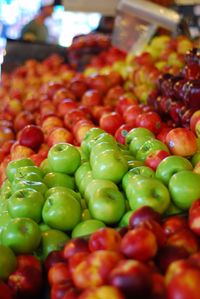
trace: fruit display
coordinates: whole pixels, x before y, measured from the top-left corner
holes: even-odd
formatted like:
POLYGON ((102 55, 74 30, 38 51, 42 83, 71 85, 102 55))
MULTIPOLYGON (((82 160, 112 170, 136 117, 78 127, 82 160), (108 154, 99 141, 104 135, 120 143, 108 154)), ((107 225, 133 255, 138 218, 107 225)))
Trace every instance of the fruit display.
POLYGON ((83 73, 77 72, 55 55, 41 62, 30 60, 9 74, 3 73, 0 89, 0 219, 0 290, 5 290, 5 298, 29 298, 40 295, 46 274, 51 288, 50 299, 119 298, 147 298, 154 299, 199 298, 197 289, 200 273, 199 262, 199 238, 200 158, 199 152, 200 110, 198 100, 199 52, 188 38, 182 36, 177 38, 162 36, 153 39, 142 54, 135 56, 128 54, 125 58, 124 53, 112 48, 94 58, 83 73), (188 281, 188 276, 192 278, 193 286, 188 281))
POLYGON ((199 200, 197 200, 190 209, 189 221, 183 216, 171 216, 165 219, 161 219, 160 214, 156 212, 151 208, 144 206, 135 212, 132 212, 127 229, 116 230, 112 228, 102 228, 92 234, 87 238, 79 237, 68 242, 61 251, 55 251, 51 253, 45 261, 45 267, 50 287, 50 294, 51 298, 71 298, 75 299, 106 298, 118 299, 133 298, 185 298, 199 298, 198 285, 200 277, 199 254, 199 226, 195 228, 193 225, 197 219, 194 214, 199 215, 199 200))

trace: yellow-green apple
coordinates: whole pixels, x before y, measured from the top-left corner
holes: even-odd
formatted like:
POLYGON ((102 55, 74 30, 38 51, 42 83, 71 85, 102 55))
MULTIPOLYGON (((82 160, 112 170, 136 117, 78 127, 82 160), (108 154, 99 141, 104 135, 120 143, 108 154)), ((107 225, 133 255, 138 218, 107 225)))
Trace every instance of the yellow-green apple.
POLYGON ((57 251, 62 249, 69 240, 69 238, 67 234, 59 230, 53 229, 49 229, 47 230, 42 232, 40 246, 38 250, 39 251, 38 254, 44 261, 52 251, 57 251))
POLYGON ((179 172, 178 172, 173 175, 169 181, 169 187, 170 195, 172 199, 176 206, 184 210, 186 210, 190 208, 193 202, 199 198, 200 196, 200 176, 190 170, 183 170, 179 172))
POLYGON ((81 219, 81 207, 80 203, 75 197, 68 193, 57 192, 57 193, 50 195, 46 200, 44 206, 43 205, 42 215, 44 222, 52 228, 61 230, 62 231, 72 230, 80 221, 81 219))
POLYGON ((25 217, 30 218, 36 222, 38 223, 41 221, 42 215, 42 210, 44 203, 45 200, 41 193, 33 189, 27 189, 21 189, 13 193, 11 197, 8 200, 8 211, 9 213, 12 218, 25 217))
POLYGON ((130 179, 125 187, 125 192, 127 197, 129 201, 130 206, 133 211, 143 206, 147 206, 151 207, 155 210, 160 213, 162 213, 168 208, 170 201, 170 195, 168 190, 164 184, 160 181, 158 179, 145 177, 146 176, 144 176, 138 175, 134 176, 130 179))
POLYGON ((60 144, 55 144, 49 151, 48 156, 48 160, 54 172, 63 172, 67 174, 73 174, 77 169, 80 165, 81 161, 81 158, 80 153, 76 147, 70 144, 66 143, 58 143, 60 144))
POLYGON ((20 159, 12 161, 9 162, 6 169, 6 174, 9 180, 12 181, 13 181, 15 174, 18 168, 22 167, 23 166, 34 166, 34 164, 30 158, 22 158, 24 159, 20 159))
POLYGON ((84 236, 88 236, 99 229, 103 227, 105 227, 105 225, 102 221, 95 219, 90 219, 81 222, 76 225, 72 231, 72 238, 75 238, 84 236))
POLYGON ((165 185, 169 185, 169 181, 173 174, 183 170, 192 170, 193 168, 191 162, 187 159, 181 156, 176 155, 172 155, 168 157, 167 157, 161 161, 156 170, 156 178, 157 178, 162 181, 165 185))
POLYGON ((113 189, 118 191, 118 189, 117 185, 113 182, 109 180, 101 179, 92 179, 87 186, 85 186, 84 198, 88 201, 91 199, 95 199, 95 193, 100 191, 101 189, 106 188, 113 189))
POLYGON ((11 248, 8 247, 1 244, 0 247, 0 266, 1 264, 0 273, 0 278, 3 280, 7 280, 10 274, 15 271, 15 270, 17 266, 17 260, 15 255, 11 248))
POLYGON ((144 142, 144 143, 138 150, 136 154, 136 159, 138 160, 145 161, 149 155, 153 153, 157 150, 163 150, 169 153, 169 150, 167 146, 162 142, 156 139, 152 138, 144 142))
POLYGON ((92 217, 95 219, 100 220, 107 224, 113 224, 119 222, 119 221, 125 212, 125 200, 123 194, 119 191, 112 188, 104 187, 95 192, 94 191, 94 196, 89 199, 88 206, 90 212, 92 217))
POLYGON ((71 195, 76 198, 80 203, 81 201, 81 197, 80 193, 77 192, 69 188, 60 186, 56 186, 56 187, 49 188, 45 194, 45 198, 48 198, 50 196, 60 192, 63 193, 67 193, 71 195))
POLYGON ((41 232, 39 227, 37 223, 31 219, 29 218, 13 218, 7 225, 3 230, 1 235, 2 243, 3 245, 8 246, 15 252, 18 253, 31 253, 38 248, 40 242, 41 236, 41 232))
POLYGON ((94 162, 91 166, 92 166, 92 173, 95 179, 107 179, 112 181, 115 183, 119 183, 124 175, 128 170, 128 165, 127 161, 119 150, 112 149, 110 150, 104 151, 94 162))
POLYGON ((37 178, 35 182, 34 180, 34 176, 38 176, 36 174, 32 173, 30 173, 28 179, 24 179, 20 181, 19 182, 18 178, 14 179, 12 183, 12 192, 14 192, 21 189, 27 189, 27 188, 36 190, 36 191, 40 192, 44 195, 47 190, 47 186, 41 181, 38 181, 37 178))
POLYGON ((92 170, 90 166, 89 162, 83 162, 78 168, 75 173, 75 182, 78 189, 81 194, 83 195, 87 186, 91 180, 93 180, 92 170))
POLYGON ((131 142, 134 137, 147 136, 154 138, 155 136, 151 131, 145 128, 140 128, 141 127, 137 128, 134 128, 127 134, 126 139, 126 144, 130 145, 131 142))
POLYGON ((59 172, 49 172, 44 176, 43 181, 49 189, 50 188, 58 186, 63 187, 64 187, 72 189, 76 188, 75 187, 75 182, 73 177, 67 174, 59 172))
POLYGON ((86 157, 88 157, 89 159, 90 152, 93 144, 96 140, 98 136, 102 133, 104 133, 104 129, 103 131, 102 129, 97 127, 94 127, 90 129, 89 130, 86 134, 82 142, 81 143, 81 148, 84 153, 85 153, 86 157))

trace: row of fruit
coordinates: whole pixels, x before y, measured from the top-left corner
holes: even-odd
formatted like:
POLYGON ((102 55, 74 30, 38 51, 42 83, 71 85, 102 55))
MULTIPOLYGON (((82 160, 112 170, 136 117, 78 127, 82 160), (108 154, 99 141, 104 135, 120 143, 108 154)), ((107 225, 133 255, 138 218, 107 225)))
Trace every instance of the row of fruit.
MULTIPOLYGON (((167 37, 160 37, 154 39, 143 54, 134 58, 129 54, 125 61, 119 51, 114 52, 120 61, 101 69, 93 61, 83 74, 78 73, 62 62, 59 57, 53 56, 40 63, 31 59, 10 74, 3 74, 0 92, 0 163, 0 212, 1 266, 0 277, 8 283, 10 289, 6 298, 12 298, 12 291, 22 299, 22 295, 29 296, 40 289, 42 284, 42 273, 36 258, 29 254, 33 253, 43 260, 51 259, 51 255, 60 261, 61 256, 54 251, 65 247, 76 246, 69 242, 69 237, 79 238, 93 233, 100 228, 99 234, 111 234, 120 248, 121 238, 114 230, 109 230, 104 226, 126 227, 129 223, 134 211, 145 205, 166 216, 176 213, 183 213, 193 205, 190 220, 190 227, 198 236, 198 199, 200 195, 199 113, 198 98, 198 82, 199 70, 198 65, 199 52, 195 49, 184 55, 193 45, 186 37, 174 39, 167 37), (183 123, 177 122, 174 113, 168 114, 173 108, 161 110, 158 98, 164 98, 163 102, 168 102, 167 91, 174 92, 178 76, 182 86, 180 97, 176 96, 176 101, 184 101, 184 111, 190 110, 182 128, 183 123), (34 274, 30 274, 32 268, 37 269, 34 274), (163 61, 167 56, 167 63, 163 61)), ((68 256, 61 268, 68 277, 63 277, 65 283, 55 280, 58 274, 50 274, 49 282, 53 286, 51 298, 95 298, 94 296, 118 298, 129 298, 122 288, 112 283, 106 268, 106 261, 112 260, 111 248, 116 251, 119 258, 116 262, 129 258, 132 266, 133 259, 140 263, 138 267, 146 267, 149 272, 142 282, 149 281, 149 292, 152 298, 165 298, 166 289, 162 275, 171 261, 181 258, 186 258, 191 254, 198 252, 198 240, 189 229, 169 241, 154 240, 152 248, 153 254, 143 261, 137 256, 129 256, 122 250, 107 247, 87 251, 105 250, 105 259, 98 256, 94 263, 87 260, 86 255, 81 255, 75 263, 84 262, 82 274, 88 269, 87 283, 91 271, 100 283, 81 294, 81 290, 89 287, 79 285, 68 268, 68 256), (169 249, 169 262, 165 268, 156 269, 157 264, 150 269, 143 264, 163 257, 165 263, 165 244, 172 245, 169 249), (103 265, 102 273, 96 273, 96 265, 103 265), (186 246, 189 254, 177 253, 176 246, 183 252, 186 246), (153 284, 154 274, 158 276, 153 284), (192 248, 187 244, 191 240, 192 248), (69 294, 63 294, 70 289, 69 294)), ((157 223, 145 224, 143 228, 148 236, 150 232, 163 238, 157 223)), ((112 54, 114 50, 109 50, 105 62, 113 61, 112 54)), ((139 298, 145 298, 139 287, 138 293, 131 290, 139 298)), ((186 298, 198 298, 193 289, 186 298)), ((194 281, 199 279, 199 268, 189 269, 198 271, 194 276, 194 281)), ((139 256, 145 255, 143 248, 139 248, 139 256)), ((116 266, 112 262, 108 271, 116 266)), ((77 276, 84 283, 83 276, 77 276)), ((172 291, 171 299, 176 298, 172 291)), ((5 284, 1 283, 2 288, 6 288, 5 284)), ((144 243, 135 242, 137 246, 144 243)))

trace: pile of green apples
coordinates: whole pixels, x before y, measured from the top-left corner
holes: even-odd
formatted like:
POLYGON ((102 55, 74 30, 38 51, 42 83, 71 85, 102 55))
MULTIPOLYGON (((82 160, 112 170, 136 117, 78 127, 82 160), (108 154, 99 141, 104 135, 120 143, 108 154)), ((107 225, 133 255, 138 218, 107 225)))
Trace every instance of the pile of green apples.
POLYGON ((194 172, 192 163, 187 158, 171 154, 169 146, 157 139, 150 130, 143 128, 134 128, 126 135, 126 145, 118 144, 113 136, 107 133, 100 128, 94 127, 88 131, 80 147, 75 146, 68 143, 56 143, 49 151, 47 157, 38 168, 30 158, 26 158, 10 161, 6 169, 7 178, 0 189, 0 241, 2 245, 10 247, 17 254, 34 253, 42 259, 46 258, 51 251, 61 249, 71 237, 75 238, 89 235, 98 229, 107 225, 117 227, 127 226, 132 212, 145 205, 149 206, 161 214, 167 215, 175 213, 181 213, 189 208, 194 201, 200 197, 200 175, 194 172), (155 171, 145 164, 150 155, 161 152, 165 154, 155 171))

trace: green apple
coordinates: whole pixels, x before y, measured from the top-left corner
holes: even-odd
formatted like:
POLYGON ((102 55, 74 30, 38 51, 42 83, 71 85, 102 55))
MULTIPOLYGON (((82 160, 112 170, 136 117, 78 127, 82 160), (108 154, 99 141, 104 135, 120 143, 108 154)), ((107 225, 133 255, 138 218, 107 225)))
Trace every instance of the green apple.
POLYGON ((71 176, 67 174, 59 172, 52 172, 48 173, 44 176, 43 181, 46 185, 49 188, 56 187, 61 186, 59 187, 64 187, 72 189, 76 188, 75 187, 75 181, 74 177, 71 176))
POLYGON ((114 150, 117 151, 122 154, 122 153, 117 145, 117 143, 112 144, 109 142, 102 142, 93 146, 91 150, 89 159, 91 167, 93 165, 101 154, 102 154, 106 151, 114 150))
POLYGON ((3 230, 2 233, 2 244, 6 246, 8 246, 16 253, 22 254, 27 253, 31 253, 37 249, 40 242, 41 236, 41 232, 39 227, 37 223, 31 219, 29 218, 15 218, 10 220, 10 221, 3 230))
POLYGON ((132 155, 135 156, 137 155, 137 153, 143 144, 147 141, 153 139, 151 136, 147 135, 148 136, 137 136, 133 137, 133 138, 130 143, 129 145, 129 149, 132 155))
POLYGON ((52 167, 51 167, 48 159, 47 158, 43 160, 40 165, 39 168, 41 171, 43 176, 44 176, 48 173, 53 171, 52 167))
POLYGON ((161 213, 165 212, 165 211, 168 207, 170 203, 170 195, 168 190, 164 184, 162 182, 155 178, 150 178, 139 175, 136 175, 136 176, 129 180, 129 182, 125 190, 127 198, 128 198, 130 205, 131 209, 134 211, 139 208, 146 205, 149 206, 158 212, 161 213))
POLYGON ((57 187, 53 187, 47 190, 47 192, 45 194, 45 198, 49 198, 47 197, 54 195, 56 193, 67 193, 71 195, 76 198, 79 202, 81 202, 81 198, 82 200, 80 193, 76 192, 73 190, 72 189, 60 186, 55 186, 57 187))
POLYGON ((195 173, 190 170, 183 170, 178 172, 173 175, 172 176, 169 182, 169 189, 171 196, 172 199, 175 205, 179 208, 185 210, 189 209, 194 201, 200 198, 200 175, 195 173))
POLYGON ((92 145, 96 140, 99 135, 105 132, 103 131, 105 130, 100 129, 102 128, 94 127, 87 131, 87 133, 86 133, 84 138, 81 144, 81 149, 86 156, 88 160, 89 157, 92 146, 92 145))
POLYGON ((163 182, 166 186, 168 186, 170 178, 172 177, 172 175, 180 171, 185 170, 192 170, 193 168, 193 167, 190 161, 187 159, 183 157, 174 155, 172 155, 163 159, 158 166, 156 170, 156 178, 157 178, 163 182))
POLYGON ((137 152, 136 157, 136 159, 141 161, 145 161, 146 159, 149 155, 157 150, 164 150, 169 153, 169 149, 168 148, 164 143, 157 139, 152 138, 144 142, 145 143, 141 146, 137 152))
POLYGON ((8 179, 6 179, 3 183, 0 189, 0 202, 7 201, 7 200, 12 194, 12 185, 8 179))
POLYGON ((129 220, 133 213, 133 211, 131 210, 129 211, 128 211, 124 214, 119 223, 119 227, 128 227, 129 223, 129 220))
POLYGON ((112 188, 108 188, 104 187, 106 188, 102 188, 94 193, 94 197, 89 199, 88 207, 91 214, 92 218, 99 220, 105 223, 106 224, 113 224, 118 222, 121 218, 125 212, 125 200, 121 192, 112 188))
POLYGON ((103 188, 111 188, 115 190, 118 190, 118 188, 116 184, 111 181, 103 179, 93 179, 86 187, 84 195, 84 197, 88 202, 91 197, 93 199, 95 195, 95 193, 103 188))
POLYGON ((200 150, 198 150, 191 158, 191 162, 193 166, 194 168, 195 166, 200 160, 200 150))
POLYGON ((9 162, 6 168, 6 174, 11 183, 14 178, 14 176, 18 168, 24 166, 35 166, 35 165, 31 159, 29 158, 23 158, 21 159, 13 160, 9 162))
POLYGON ((73 230, 72 233, 72 238, 76 238, 85 236, 89 236, 90 235, 94 232, 103 227, 105 227, 105 224, 101 221, 94 219, 90 219, 83 221, 76 225, 73 230))
POLYGON ((58 193, 53 194, 47 198, 45 203, 43 209, 42 213, 43 221, 52 228, 54 229, 58 229, 62 231, 72 230, 81 219, 81 206, 77 199, 68 193, 60 193, 56 192, 58 193))
POLYGON ((132 179, 133 176, 138 175, 144 176, 147 177, 153 178, 155 177, 155 173, 150 167, 146 166, 139 166, 135 167, 129 170, 124 176, 122 180, 122 186, 124 190, 128 184, 130 179, 132 179))
POLYGON ((39 225, 41 232, 43 232, 51 229, 48 225, 43 222, 42 221, 39 225))
POLYGON ((126 144, 129 145, 130 145, 131 142, 133 138, 138 137, 144 136, 148 136, 152 138, 155 138, 155 135, 149 130, 145 128, 143 128, 137 127, 139 128, 134 128, 130 130, 126 136, 126 144))
POLYGON ((115 183, 119 183, 124 175, 128 170, 128 164, 122 153, 118 150, 107 150, 109 151, 104 151, 95 161, 92 166, 92 173, 95 179, 104 179, 113 181, 115 183))
POLYGON ((75 173, 75 182, 78 189, 81 194, 83 195, 85 191, 86 186, 88 185, 91 180, 93 180, 92 170, 90 165, 89 162, 83 162, 85 163, 81 164, 75 173))
POLYGON ((1 234, 6 225, 7 225, 12 218, 8 212, 9 211, 4 211, 0 212, 0 240, 1 238, 1 234))
POLYGON ((48 160, 54 172, 62 172, 68 174, 74 174, 74 173, 80 165, 81 163, 81 156, 79 151, 75 146, 68 143, 60 143, 53 145, 50 149, 48 153, 48 160))
POLYGON ((42 215, 42 210, 44 203, 45 199, 41 193, 33 189, 25 188, 26 189, 21 189, 13 193, 11 197, 8 200, 8 211, 11 217, 14 218, 22 217, 25 218, 30 218, 36 222, 38 223, 41 221, 42 215))
POLYGON ((54 229, 48 229, 50 230, 43 231, 41 237, 40 247, 38 249, 37 253, 44 261, 50 252, 63 249, 63 248, 65 245, 69 240, 69 238, 67 234, 61 231, 54 229))
POLYGON ((84 209, 82 210, 81 221, 84 221, 92 218, 91 215, 90 211, 88 210, 90 209, 85 208, 87 209, 84 209))
MULTIPOLYGON (((17 260, 15 255, 11 249, 8 246, 0 245, 0 279, 5 280, 7 280, 10 274, 14 272, 17 266, 17 260)), ((4 294, 1 294, 2 298, 4 298, 4 294)), ((5 298, 7 298, 6 295, 5 293, 5 298)))
POLYGON ((29 189, 33 189, 43 194, 44 195, 48 188, 47 187, 43 182, 39 181, 25 180, 19 181, 15 181, 15 178, 12 183, 12 192, 16 192, 15 191, 28 188, 29 189))
POLYGON ((42 182, 42 180, 40 176, 36 173, 34 172, 22 173, 17 171, 12 182, 12 186, 19 183, 20 182, 25 181, 29 181, 42 182))
POLYGON ((28 174, 33 173, 37 175, 40 181, 42 181, 43 177, 43 174, 40 168, 36 166, 21 166, 23 167, 19 167, 16 172, 15 177, 16 178, 18 176, 22 178, 23 180, 23 177, 26 178, 26 174, 28 174))
POLYGON ((94 142, 91 147, 91 149, 96 145, 99 143, 103 142, 107 142, 114 146, 117 144, 117 143, 114 137, 110 134, 106 132, 102 133, 96 137, 94 142))

